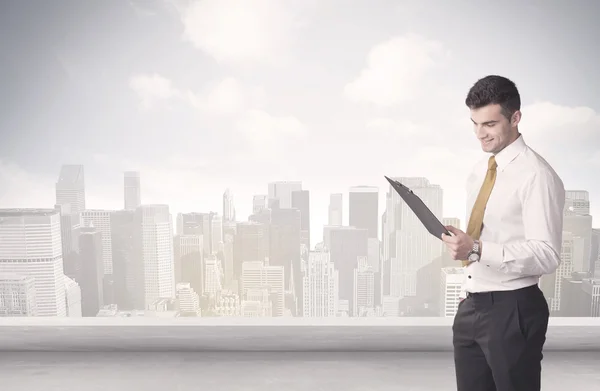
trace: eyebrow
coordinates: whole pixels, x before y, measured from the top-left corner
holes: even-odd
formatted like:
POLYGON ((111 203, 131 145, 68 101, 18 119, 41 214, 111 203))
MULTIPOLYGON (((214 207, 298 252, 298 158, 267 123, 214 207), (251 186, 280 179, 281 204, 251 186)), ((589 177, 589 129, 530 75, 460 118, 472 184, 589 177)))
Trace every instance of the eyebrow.
MULTIPOLYGON (((486 125, 493 124, 499 122, 498 120, 491 120, 489 121, 483 122, 482 125, 486 125)), ((478 124, 472 119, 471 117, 471 121, 475 124, 478 124)))

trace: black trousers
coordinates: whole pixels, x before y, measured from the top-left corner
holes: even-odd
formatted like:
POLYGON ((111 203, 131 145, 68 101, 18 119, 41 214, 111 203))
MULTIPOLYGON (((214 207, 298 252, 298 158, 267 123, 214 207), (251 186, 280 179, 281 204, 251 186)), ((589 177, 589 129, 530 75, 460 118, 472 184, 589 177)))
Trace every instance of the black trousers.
POLYGON ((507 292, 490 292, 469 294, 459 305, 452 329, 457 387, 457 391, 541 391, 541 365, 549 315, 549 308, 542 292, 536 284, 529 287, 507 292))

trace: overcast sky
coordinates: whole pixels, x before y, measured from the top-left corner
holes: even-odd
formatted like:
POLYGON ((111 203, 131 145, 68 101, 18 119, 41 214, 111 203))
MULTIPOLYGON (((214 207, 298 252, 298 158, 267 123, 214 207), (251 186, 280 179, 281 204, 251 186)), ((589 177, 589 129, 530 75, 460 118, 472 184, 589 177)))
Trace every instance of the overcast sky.
POLYGON ((592 179, 600 177, 600 102, 598 1, 504 1, 488 6, 479 1, 304 0, 276 1, 105 0, 101 1, 13 1, 0 4, 0 207, 51 207, 54 202, 54 185, 62 163, 85 164, 88 208, 122 208, 122 170, 141 170, 143 203, 169 203, 172 212, 221 210, 221 195, 227 186, 234 192, 238 216, 245 221, 251 209, 252 194, 267 193, 267 181, 300 179, 311 193, 313 239, 320 237, 330 192, 343 192, 346 206, 349 186, 371 185, 380 187, 382 200, 387 188, 384 176, 425 176, 445 189, 444 215, 465 218, 464 182, 474 161, 484 156, 473 134, 464 98, 470 86, 480 77, 498 73, 516 81, 524 104, 521 130, 526 141, 555 167, 569 189, 587 189, 591 194, 593 211, 600 220, 600 186, 592 179))

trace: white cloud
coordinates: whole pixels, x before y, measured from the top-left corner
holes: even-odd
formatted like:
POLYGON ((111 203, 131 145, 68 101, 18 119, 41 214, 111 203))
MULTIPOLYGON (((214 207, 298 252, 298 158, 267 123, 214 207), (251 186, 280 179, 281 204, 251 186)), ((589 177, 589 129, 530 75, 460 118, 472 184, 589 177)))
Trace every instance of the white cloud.
POLYGON ((187 94, 188 98, 193 106, 198 109, 214 114, 218 114, 222 115, 229 114, 237 114, 245 109, 263 107, 266 101, 266 95, 264 89, 259 87, 248 89, 244 88, 235 78, 228 77, 215 84, 210 85, 205 94, 197 94, 190 91, 187 94))
POLYGON ((53 208, 55 202, 54 181, 50 178, 32 174, 24 170, 16 164, 0 160, 0 208, 53 208))
POLYGON ((427 86, 423 78, 429 72, 441 64, 447 57, 447 53, 441 43, 414 34, 402 35, 376 45, 370 51, 367 58, 367 65, 356 79, 345 86, 344 92, 346 97, 354 101, 372 103, 379 106, 390 107, 415 98, 422 93, 423 86, 427 86))
POLYGON ((255 157, 263 159, 273 159, 274 157, 283 155, 290 145, 301 140, 307 135, 307 128, 301 121, 292 116, 283 116, 279 117, 273 116, 264 111, 258 110, 249 110, 236 122, 236 128, 240 133, 244 135, 256 154, 255 157))
POLYGON ((170 80, 158 74, 155 73, 151 74, 139 74, 132 77, 129 84, 140 99, 140 104, 143 109, 149 109, 154 107, 155 103, 161 101, 166 101, 180 96, 180 92, 175 88, 172 85, 170 80))
POLYGON ((294 16, 294 12, 284 2, 277 0, 260 0, 248 1, 226 0, 204 0, 191 2, 180 10, 182 20, 184 27, 184 38, 220 62, 236 63, 241 62, 276 63, 284 52, 293 35, 293 30, 297 26, 294 16))
POLYGON ((415 136, 428 131, 421 128, 414 122, 403 120, 396 120, 391 118, 381 117, 376 117, 367 121, 366 128, 370 135, 381 137, 402 138, 410 136, 415 136))
POLYGON ((589 137, 598 134, 600 130, 600 114, 591 108, 583 106, 573 107, 563 106, 543 101, 545 102, 536 102, 522 108, 523 116, 521 122, 521 127, 525 133, 529 134, 533 137, 546 137, 559 135, 562 138, 568 138, 564 132, 567 131, 569 136, 578 138, 585 137, 589 137))

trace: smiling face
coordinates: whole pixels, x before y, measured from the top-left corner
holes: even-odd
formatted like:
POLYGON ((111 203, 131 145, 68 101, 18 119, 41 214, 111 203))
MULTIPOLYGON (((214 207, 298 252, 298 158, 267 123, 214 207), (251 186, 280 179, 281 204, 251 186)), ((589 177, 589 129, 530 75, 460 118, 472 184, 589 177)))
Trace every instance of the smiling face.
POLYGON ((498 153, 517 139, 519 134, 518 129, 518 124, 522 115, 519 110, 513 113, 509 120, 503 111, 502 107, 498 104, 490 104, 479 108, 471 109, 471 119, 473 123, 475 134, 481 144, 482 150, 488 153, 496 154, 498 153))

